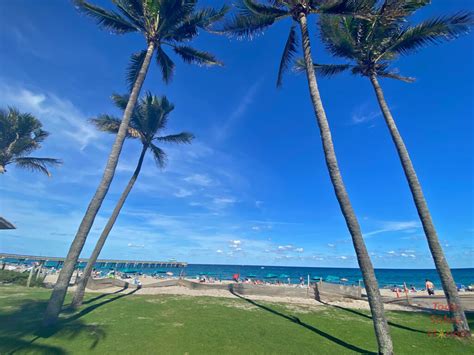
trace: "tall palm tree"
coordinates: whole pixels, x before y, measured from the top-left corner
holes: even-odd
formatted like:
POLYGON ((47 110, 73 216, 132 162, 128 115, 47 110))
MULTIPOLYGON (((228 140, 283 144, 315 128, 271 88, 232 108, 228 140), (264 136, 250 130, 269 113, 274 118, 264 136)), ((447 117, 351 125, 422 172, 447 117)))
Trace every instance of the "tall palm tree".
POLYGON ((362 235, 360 226, 350 201, 340 172, 334 148, 330 129, 320 95, 312 59, 310 41, 307 25, 307 17, 312 14, 357 14, 357 16, 365 16, 365 11, 372 1, 296 0, 276 0, 268 1, 269 5, 263 5, 250 0, 243 0, 240 6, 240 13, 224 25, 222 31, 231 35, 242 37, 251 37, 267 28, 279 20, 289 18, 297 24, 292 25, 284 49, 278 73, 277 85, 281 85, 283 72, 288 68, 293 57, 297 50, 298 43, 295 25, 299 26, 302 39, 302 48, 304 55, 304 62, 310 94, 318 126, 320 131, 325 159, 333 187, 341 210, 352 238, 359 266, 362 272, 364 282, 373 319, 374 327, 380 353, 387 354, 393 353, 393 347, 383 304, 372 264, 362 235))
POLYGON ((49 136, 48 132, 43 130, 41 122, 31 114, 27 113, 22 113, 16 108, 10 107, 6 110, 0 108, 0 174, 7 172, 6 166, 12 164, 20 168, 28 169, 34 171, 39 171, 51 177, 48 167, 62 164, 60 160, 52 158, 46 158, 30 157, 29 154, 41 147, 41 143, 49 136))
MULTIPOLYGON (((451 317, 459 321, 453 323, 455 331, 470 335, 470 331, 450 268, 447 262, 441 245, 419 181, 407 149, 386 102, 377 77, 388 78, 412 83, 413 78, 400 75, 397 70, 390 68, 392 62, 402 55, 411 54, 426 46, 452 40, 467 32, 473 24, 473 13, 462 12, 452 15, 430 19, 413 26, 407 24, 407 16, 411 15, 416 8, 405 11, 399 11, 396 6, 403 4, 404 0, 383 2, 379 7, 375 4, 370 11, 375 15, 371 20, 364 20, 351 17, 336 17, 322 16, 319 21, 323 41, 330 52, 335 56, 345 59, 349 63, 328 65, 315 64, 314 68, 323 76, 327 76, 350 70, 353 74, 368 77, 373 87, 381 110, 398 154, 421 221, 436 268, 440 277, 443 289, 450 307, 451 317)), ((298 67, 303 68, 305 63, 299 62, 298 67)))
MULTIPOLYGON (((141 153, 135 170, 112 213, 89 259, 82 276, 76 288, 72 303, 74 308, 78 308, 82 303, 86 286, 94 266, 110 232, 111 231, 124 204, 139 175, 145 155, 148 150, 152 152, 155 162, 159 167, 163 168, 166 161, 166 153, 154 143, 190 143, 193 138, 192 134, 185 132, 177 134, 162 136, 159 135, 166 127, 168 120, 168 116, 175 107, 164 97, 159 98, 148 92, 143 99, 139 100, 132 115, 127 134, 127 138, 139 139, 142 145, 141 153)), ((119 119, 108 115, 101 115, 91 120, 99 130, 111 133, 116 134, 119 128, 121 123, 119 119)), ((129 99, 129 95, 113 95, 114 104, 121 109, 124 110, 129 99)))
POLYGON ((217 10, 207 8, 196 11, 196 0, 112 0, 118 11, 107 10, 89 3, 83 0, 75 0, 76 7, 85 14, 94 18, 100 27, 115 34, 122 34, 134 32, 141 33, 145 39, 146 47, 143 51, 133 54, 131 60, 127 75, 130 86, 130 98, 123 113, 123 117, 104 171, 102 178, 85 214, 70 248, 54 288, 45 313, 43 322, 45 326, 53 324, 57 321, 66 293, 67 289, 78 259, 95 218, 106 195, 112 181, 126 134, 130 119, 149 67, 152 57, 156 52, 156 59, 165 82, 171 80, 175 65, 171 58, 165 53, 165 48, 170 48, 186 62, 201 65, 217 65, 221 64, 212 54, 195 49, 182 43, 187 42, 196 37, 199 29, 206 29, 224 16, 227 7, 217 10))

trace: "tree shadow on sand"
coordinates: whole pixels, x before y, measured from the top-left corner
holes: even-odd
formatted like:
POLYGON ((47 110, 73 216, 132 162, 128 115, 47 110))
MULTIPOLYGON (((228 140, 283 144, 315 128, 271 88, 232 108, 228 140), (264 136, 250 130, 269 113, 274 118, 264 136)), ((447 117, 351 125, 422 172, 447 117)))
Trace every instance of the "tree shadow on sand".
POLYGON ((70 316, 62 317, 56 325, 48 327, 42 327, 42 318, 48 302, 45 300, 28 300, 22 301, 22 304, 12 312, 0 314, 0 353, 4 353, 13 354, 21 350, 34 353, 55 354, 65 354, 66 350, 62 348, 49 345, 34 343, 40 339, 45 339, 55 336, 62 339, 73 340, 80 336, 87 336, 90 340, 89 350, 94 349, 98 345, 100 341, 106 338, 106 333, 103 327, 93 324, 87 324, 83 321, 80 318, 102 306, 134 293, 138 290, 136 289, 131 292, 106 299, 98 303, 91 303, 111 294, 106 294, 87 301, 90 305, 83 309, 77 312, 68 307, 63 310, 63 315, 71 314, 70 316))
POLYGON ((313 326, 303 322, 297 317, 291 315, 287 315, 264 305, 258 303, 250 299, 244 297, 238 294, 231 290, 230 292, 235 296, 257 307, 273 314, 281 317, 310 331, 331 341, 336 344, 358 353, 365 354, 377 354, 367 350, 348 343, 343 340, 333 336, 313 326))

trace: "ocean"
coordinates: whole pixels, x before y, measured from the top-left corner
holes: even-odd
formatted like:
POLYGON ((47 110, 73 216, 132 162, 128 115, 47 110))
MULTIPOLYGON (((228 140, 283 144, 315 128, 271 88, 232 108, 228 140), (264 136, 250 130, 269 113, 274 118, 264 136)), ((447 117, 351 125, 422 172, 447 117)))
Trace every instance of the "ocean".
MULTIPOLYGON (((149 268, 134 267, 120 268, 115 269, 121 271, 127 270, 139 272, 145 274, 163 274, 166 272, 171 272, 176 276, 180 275, 192 278, 202 276, 214 277, 223 280, 231 280, 234 274, 239 274, 241 278, 248 278, 272 281, 277 281, 288 282, 288 277, 291 283, 299 283, 301 276, 306 282, 309 275, 311 281, 322 279, 329 281, 336 281, 342 278, 347 279, 346 284, 358 284, 362 277, 360 270, 355 268, 298 267, 280 266, 227 265, 197 264, 189 264, 184 268, 173 268, 169 267, 149 268)), ((441 289, 441 282, 435 269, 375 269, 376 275, 380 287, 385 287, 395 285, 401 285, 405 282, 408 286, 412 285, 418 288, 424 288, 425 280, 428 279, 434 283, 436 288, 441 289)), ((452 269, 452 273, 456 283, 465 285, 466 286, 474 284, 474 268, 467 268, 463 269, 452 269)), ((96 269, 106 272, 111 269, 107 267, 99 267, 96 269)))
MULTIPOLYGON (((131 271, 139 273, 163 275, 167 272, 171 272, 176 276, 180 275, 192 278, 202 276, 214 277, 223 280, 231 280, 234 274, 239 274, 241 278, 248 278, 272 281, 278 281, 296 283, 302 278, 307 282, 308 275, 311 281, 322 279, 328 281, 338 282, 338 279, 347 279, 346 284, 358 284, 362 277, 360 270, 356 268, 299 267, 279 266, 230 265, 194 264, 189 264, 185 268, 167 267, 161 267, 153 268, 136 266, 120 267, 114 267, 118 271, 131 271)), ((405 282, 408 286, 412 285, 418 288, 424 288, 425 279, 429 279, 434 283, 436 288, 440 289, 441 285, 436 269, 375 269, 376 275, 380 288, 395 285, 401 285, 405 282)), ((474 268, 451 269, 456 283, 467 286, 474 283, 474 268)), ((96 269, 107 273, 112 268, 98 264, 96 269)), ((57 267, 57 262, 46 262, 46 267, 57 267)), ((18 263, 18 260, 10 259, 3 259, 9 263, 18 263)), ((84 267, 86 263, 80 263, 79 268, 84 267)))

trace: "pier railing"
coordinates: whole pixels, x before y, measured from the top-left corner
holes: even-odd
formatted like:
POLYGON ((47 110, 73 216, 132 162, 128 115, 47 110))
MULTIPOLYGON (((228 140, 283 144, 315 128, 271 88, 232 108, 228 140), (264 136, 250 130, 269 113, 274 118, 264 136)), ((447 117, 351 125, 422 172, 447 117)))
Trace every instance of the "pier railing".
MULTIPOLYGON (((154 261, 132 260, 106 259, 98 259, 96 263, 96 267, 125 268, 131 268, 136 267, 142 268, 173 267, 179 268, 188 266, 186 262, 172 261, 154 261)), ((33 261, 34 262, 38 262, 43 265, 47 263, 56 262, 59 268, 65 261, 65 257, 38 256, 14 254, 4 253, 0 253, 0 262, 8 262, 8 260, 14 260, 17 262, 21 263, 33 261)), ((77 264, 85 263, 89 260, 86 258, 80 258, 77 264)))

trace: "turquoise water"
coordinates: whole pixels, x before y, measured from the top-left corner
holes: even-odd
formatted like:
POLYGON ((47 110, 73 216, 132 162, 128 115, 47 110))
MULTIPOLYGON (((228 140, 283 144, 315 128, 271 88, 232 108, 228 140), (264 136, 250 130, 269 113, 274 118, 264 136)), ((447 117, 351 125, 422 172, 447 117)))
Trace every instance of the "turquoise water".
MULTIPOLYGON (((301 277, 306 281, 309 274, 310 280, 322 278, 329 281, 335 281, 339 278, 345 278, 349 284, 358 284, 358 280, 363 279, 359 269, 347 268, 322 268, 300 267, 270 266, 223 265, 213 265, 191 264, 184 268, 132 268, 133 271, 141 272, 147 274, 163 273, 170 271, 177 276, 181 274, 188 277, 194 277, 204 275, 230 281, 235 273, 239 274, 241 278, 249 277, 263 280, 274 281, 278 280, 287 282, 289 277, 291 283, 298 283, 301 277)), ((402 285, 405 281, 408 286, 413 285, 418 288, 424 287, 425 279, 429 279, 434 283, 436 288, 441 288, 440 281, 436 270, 407 269, 403 270, 389 269, 376 269, 376 275, 380 287, 395 285, 402 285)), ((474 284, 474 269, 453 269, 452 272, 456 283, 460 283, 466 285, 474 284)), ((109 268, 102 268, 102 270, 109 270, 109 268)), ((126 268, 117 268, 122 271, 126 268)))
MULTIPOLYGON (((292 283, 298 283, 301 277, 306 281, 309 275, 311 281, 321 277, 325 280, 337 282, 341 278, 346 278, 348 284, 357 284, 362 278, 360 270, 353 268, 296 267, 280 266, 223 265, 197 264, 190 264, 185 268, 160 267, 156 268, 141 267, 139 264, 135 267, 122 265, 115 266, 115 270, 122 271, 128 270, 148 274, 164 274, 171 271, 176 276, 182 275, 188 277, 195 277, 203 275, 224 280, 230 280, 234 274, 239 274, 241 278, 249 277, 253 279, 288 282, 288 277, 292 283)), ((376 275, 380 287, 384 287, 394 285, 401 285, 405 282, 408 286, 413 285, 418 288, 423 288, 425 279, 429 279, 434 283, 436 288, 440 289, 441 285, 436 270, 432 269, 376 269, 376 275)), ((474 284, 474 268, 467 268, 463 269, 451 269, 456 283, 466 285, 474 284)), ((101 267, 101 265, 97 265, 97 270, 105 271, 109 271, 110 267, 101 267)), ((57 267, 58 264, 54 262, 48 262, 45 267, 57 267)), ((18 262, 14 260, 4 260, 8 262, 18 262)), ((85 267, 84 262, 78 266, 85 267)))

